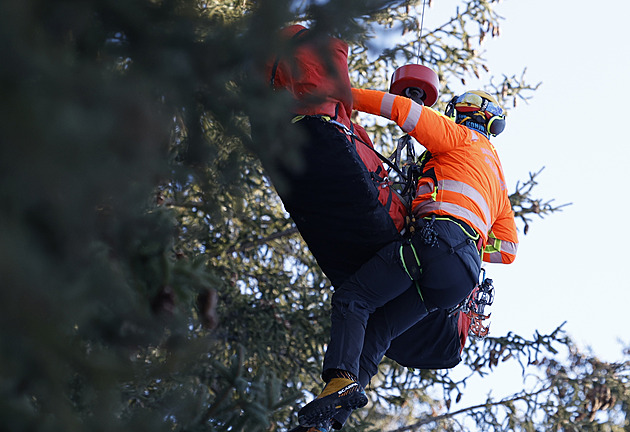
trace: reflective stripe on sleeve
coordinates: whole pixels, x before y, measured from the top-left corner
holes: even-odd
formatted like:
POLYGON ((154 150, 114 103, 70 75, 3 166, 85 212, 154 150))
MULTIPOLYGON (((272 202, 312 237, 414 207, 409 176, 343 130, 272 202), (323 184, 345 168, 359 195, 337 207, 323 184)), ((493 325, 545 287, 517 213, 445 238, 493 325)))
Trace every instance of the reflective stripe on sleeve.
POLYGON ((385 93, 382 98, 380 110, 380 115, 385 117, 389 119, 392 117, 393 107, 396 96, 389 93, 385 93))
POLYGON ((428 183, 424 183, 418 187, 416 194, 417 195, 421 195, 429 193, 432 193, 434 189, 433 181, 429 181, 428 183))
POLYGON ((401 127, 404 132, 408 133, 412 131, 416 126, 420 118, 422 110, 422 106, 416 103, 412 103, 407 117, 405 121, 401 127))
POLYGON ((502 240, 501 243, 501 252, 508 253, 506 254, 516 255, 518 247, 518 244, 513 242, 505 241, 507 240, 502 240))
POLYGON ((501 252, 496 252, 488 253, 484 253, 484 260, 491 263, 503 263, 502 259, 501 252))
POLYGON ((492 232, 489 235, 489 240, 484 249, 484 260, 491 263, 503 263, 503 257, 506 257, 507 262, 513 261, 517 251, 518 244, 513 242, 497 239, 492 232))

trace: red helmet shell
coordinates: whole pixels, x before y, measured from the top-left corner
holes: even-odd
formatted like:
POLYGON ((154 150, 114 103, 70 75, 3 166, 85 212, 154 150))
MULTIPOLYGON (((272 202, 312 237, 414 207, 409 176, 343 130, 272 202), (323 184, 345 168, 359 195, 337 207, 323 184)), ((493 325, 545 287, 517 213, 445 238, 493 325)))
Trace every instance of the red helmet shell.
POLYGON ((422 65, 414 64, 408 64, 397 69, 392 76, 389 93, 399 95, 403 95, 403 91, 409 87, 416 87, 421 89, 425 92, 426 96, 424 101, 426 106, 430 106, 434 105, 438 98, 439 94, 439 79, 436 73, 431 69, 422 65))

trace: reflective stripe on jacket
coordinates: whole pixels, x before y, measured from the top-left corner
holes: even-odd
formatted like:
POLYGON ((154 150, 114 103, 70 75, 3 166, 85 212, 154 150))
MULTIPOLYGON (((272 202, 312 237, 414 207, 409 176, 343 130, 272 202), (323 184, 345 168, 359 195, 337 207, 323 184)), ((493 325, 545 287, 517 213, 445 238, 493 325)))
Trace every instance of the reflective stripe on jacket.
POLYGON ((518 245, 518 237, 501 164, 495 148, 485 136, 453 121, 428 107, 424 107, 407 98, 375 90, 352 89, 354 109, 368 113, 382 116, 394 121, 407 133, 418 140, 433 155, 424 168, 424 172, 432 174, 420 178, 417 195, 413 203, 414 214, 419 217, 431 214, 452 216, 468 223, 482 236, 485 245, 483 259, 488 262, 509 263, 514 261, 518 245))

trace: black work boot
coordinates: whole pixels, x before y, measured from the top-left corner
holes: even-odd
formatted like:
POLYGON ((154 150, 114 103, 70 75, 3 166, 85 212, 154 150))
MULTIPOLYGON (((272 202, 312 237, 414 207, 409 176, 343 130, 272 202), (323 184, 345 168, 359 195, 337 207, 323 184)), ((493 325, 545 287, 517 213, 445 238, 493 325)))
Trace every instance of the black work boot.
POLYGON ((330 425, 330 421, 337 411, 341 409, 353 410, 365 406, 368 400, 364 390, 356 378, 350 373, 344 371, 340 371, 337 375, 329 380, 325 387, 315 400, 304 406, 298 413, 298 421, 300 425, 308 427, 317 427, 327 421, 330 425))

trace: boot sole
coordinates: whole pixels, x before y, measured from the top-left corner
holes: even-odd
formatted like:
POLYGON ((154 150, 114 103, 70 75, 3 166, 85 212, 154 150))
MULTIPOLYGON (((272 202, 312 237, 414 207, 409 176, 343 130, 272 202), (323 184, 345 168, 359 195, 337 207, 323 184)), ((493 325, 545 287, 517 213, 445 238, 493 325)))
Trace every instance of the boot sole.
POLYGON ((362 392, 354 392, 336 401, 332 400, 326 401, 325 398, 315 400, 308 404, 309 409, 307 413, 298 412, 298 423, 304 427, 315 427, 332 418, 337 410, 342 409, 346 409, 353 410, 365 406, 368 401, 367 396, 362 392))

